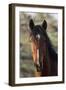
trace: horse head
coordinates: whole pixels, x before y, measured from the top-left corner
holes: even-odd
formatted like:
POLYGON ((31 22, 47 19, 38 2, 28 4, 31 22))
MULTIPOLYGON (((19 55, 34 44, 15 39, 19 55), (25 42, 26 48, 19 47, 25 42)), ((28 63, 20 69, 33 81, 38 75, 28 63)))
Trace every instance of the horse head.
POLYGON ((45 19, 41 25, 35 25, 32 19, 31 19, 29 23, 30 31, 31 29, 30 37, 32 50, 32 54, 35 66, 36 66, 37 70, 38 71, 42 70, 44 67, 43 63, 45 62, 43 61, 45 56, 45 60, 46 58, 46 35, 47 23, 45 19))

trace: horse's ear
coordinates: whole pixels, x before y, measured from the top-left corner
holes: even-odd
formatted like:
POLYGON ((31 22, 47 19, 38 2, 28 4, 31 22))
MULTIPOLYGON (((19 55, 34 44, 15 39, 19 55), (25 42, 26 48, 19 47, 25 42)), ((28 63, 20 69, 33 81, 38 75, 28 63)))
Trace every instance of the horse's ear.
POLYGON ((31 29, 33 29, 34 25, 34 23, 32 19, 31 19, 29 23, 30 30, 31 29))
POLYGON ((47 23, 45 19, 42 24, 42 27, 45 31, 47 28, 47 23))

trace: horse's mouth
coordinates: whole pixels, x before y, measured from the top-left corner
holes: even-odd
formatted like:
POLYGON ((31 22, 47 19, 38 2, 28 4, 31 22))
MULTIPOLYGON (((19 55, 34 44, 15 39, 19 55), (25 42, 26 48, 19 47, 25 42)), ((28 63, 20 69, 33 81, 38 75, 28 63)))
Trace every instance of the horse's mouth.
POLYGON ((36 69, 39 73, 41 70, 40 66, 38 64, 34 64, 36 68, 36 69))

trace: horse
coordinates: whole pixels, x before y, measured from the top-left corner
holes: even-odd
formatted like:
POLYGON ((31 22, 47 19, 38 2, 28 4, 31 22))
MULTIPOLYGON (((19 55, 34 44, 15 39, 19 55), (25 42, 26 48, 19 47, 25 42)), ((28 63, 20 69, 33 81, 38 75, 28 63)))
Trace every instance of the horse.
POLYGON ((43 25, 35 25, 33 19, 30 19, 29 23, 30 31, 31 46, 32 51, 32 55, 35 67, 36 67, 36 76, 57 76, 58 74, 58 56, 54 49, 50 39, 49 39, 46 29, 47 31, 47 22, 45 19, 42 24, 43 25))

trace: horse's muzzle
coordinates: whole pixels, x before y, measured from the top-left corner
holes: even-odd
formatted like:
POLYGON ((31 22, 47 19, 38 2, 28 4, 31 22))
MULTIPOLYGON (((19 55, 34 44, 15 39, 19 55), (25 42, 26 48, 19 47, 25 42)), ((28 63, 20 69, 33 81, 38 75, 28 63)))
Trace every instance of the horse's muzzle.
POLYGON ((34 63, 35 66, 38 72, 42 70, 41 69, 39 65, 34 63))

